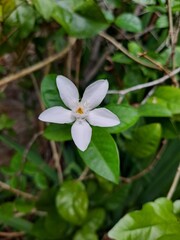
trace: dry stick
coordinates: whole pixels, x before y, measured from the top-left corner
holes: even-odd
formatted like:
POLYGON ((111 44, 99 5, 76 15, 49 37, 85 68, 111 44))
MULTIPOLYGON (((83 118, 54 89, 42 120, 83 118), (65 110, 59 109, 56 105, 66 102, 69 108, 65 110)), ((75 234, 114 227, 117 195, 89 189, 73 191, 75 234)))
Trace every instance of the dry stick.
POLYGON ((138 63, 144 66, 150 68, 159 70, 157 69, 159 69, 156 65, 149 63, 147 63, 143 61, 139 58, 129 53, 126 48, 124 48, 122 44, 121 44, 112 37, 104 32, 101 32, 99 35, 104 38, 110 42, 117 48, 126 55, 133 60, 138 63))
POLYGON ((173 76, 179 73, 180 71, 180 67, 171 72, 169 74, 162 77, 158 79, 148 83, 140 84, 136 86, 129 88, 128 88, 124 90, 112 90, 108 91, 108 94, 116 94, 125 95, 129 93, 129 92, 136 91, 141 89, 146 88, 157 85, 163 83, 168 79, 173 76))
POLYGON ((18 196, 20 196, 26 199, 31 200, 37 200, 37 197, 30 194, 14 188, 5 183, 1 181, 0 182, 0 187, 3 189, 11 192, 18 196))
POLYGON ((162 143, 162 145, 156 156, 152 162, 151 162, 149 166, 137 174, 133 176, 127 178, 125 177, 120 177, 121 180, 126 183, 130 183, 142 177, 151 171, 155 166, 159 160, 166 147, 167 143, 167 142, 165 139, 162 143))
MULTIPOLYGON (((145 54, 147 53, 141 53, 143 54, 138 54, 148 60, 154 64, 159 68, 159 70, 163 71, 168 75, 170 71, 163 66, 158 62, 157 62, 153 59, 147 55, 145 54)), ((172 76, 171 79, 174 85, 177 86, 177 82, 174 76, 172 76)))
POLYGON ((60 162, 60 159, 61 157, 57 150, 56 143, 54 141, 50 141, 51 148, 53 156, 54 162, 55 162, 55 166, 57 170, 59 180, 62 184, 63 180, 63 177, 62 170, 60 162))
POLYGON ((0 232, 0 237, 4 237, 9 239, 10 238, 16 238, 24 236, 26 234, 23 232, 0 232))
POLYGON ((20 175, 24 168, 25 162, 26 164, 26 159, 31 147, 32 147, 33 144, 39 136, 43 134, 43 131, 41 131, 39 132, 34 134, 33 136, 27 145, 25 149, 22 157, 22 161, 21 166, 18 172, 17 171, 17 175, 20 175))
POLYGON ((64 57, 75 43, 77 39, 71 38, 69 43, 67 47, 59 53, 53 55, 38 63, 37 63, 30 67, 24 69, 16 73, 12 74, 9 75, 5 77, 0 80, 0 87, 4 85, 14 81, 27 75, 44 67, 52 62, 56 61, 56 60, 64 57))
POLYGON ((173 182, 171 186, 167 195, 167 198, 170 199, 171 199, 177 187, 178 183, 180 179, 180 163, 179 165, 176 172, 173 182))
POLYGON ((173 20, 171 8, 171 0, 167 0, 168 12, 169 28, 169 33, 171 41, 171 49, 172 47, 171 52, 172 50, 171 56, 173 64, 173 70, 174 68, 174 52, 173 54, 174 49, 173 51, 174 45, 174 35, 173 20))
POLYGON ((85 179, 86 179, 87 175, 89 171, 89 168, 87 167, 86 166, 82 173, 79 177, 78 180, 81 181, 85 179))

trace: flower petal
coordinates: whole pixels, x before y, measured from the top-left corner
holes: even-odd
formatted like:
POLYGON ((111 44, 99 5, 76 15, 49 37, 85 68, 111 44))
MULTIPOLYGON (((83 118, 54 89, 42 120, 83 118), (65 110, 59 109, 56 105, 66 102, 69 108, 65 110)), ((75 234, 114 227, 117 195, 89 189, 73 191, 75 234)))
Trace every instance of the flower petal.
POLYGON ((105 97, 107 93, 109 85, 107 80, 99 80, 90 85, 86 88, 82 98, 82 101, 80 102, 87 104, 87 107, 89 107, 89 109, 92 109, 99 105, 105 97))
POLYGON ((56 77, 56 82, 59 92, 61 98, 64 103, 68 108, 73 109, 75 106, 79 101, 79 94, 77 89, 73 82, 67 78, 61 75, 56 77))
POLYGON ((39 120, 46 122, 57 123, 63 124, 64 123, 70 123, 74 121, 75 119, 75 118, 72 113, 73 112, 62 107, 53 107, 51 108, 50 108, 46 110, 39 115, 39 120))
POLYGON ((99 109, 95 109, 89 112, 87 119, 87 120, 90 124, 94 126, 105 127, 109 127, 114 126, 120 124, 120 121, 118 117, 113 113, 107 109, 105 108, 97 108, 99 109))
POLYGON ((81 151, 85 151, 87 148, 90 142, 92 134, 92 130, 89 124, 84 120, 77 120, 72 126, 71 131, 72 137, 75 144, 81 151))

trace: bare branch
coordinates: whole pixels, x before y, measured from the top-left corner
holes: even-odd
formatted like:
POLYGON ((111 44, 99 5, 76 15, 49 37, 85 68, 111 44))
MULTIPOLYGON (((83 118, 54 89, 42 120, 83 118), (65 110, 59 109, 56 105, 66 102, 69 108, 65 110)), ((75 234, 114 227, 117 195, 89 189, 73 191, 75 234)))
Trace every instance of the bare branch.
POLYGON ((0 182, 0 187, 3 189, 11 192, 18 196, 20 196, 26 199, 31 200, 37 200, 37 197, 30 194, 22 191, 18 189, 16 189, 1 181, 0 182))
POLYGON ((125 95, 129 93, 130 92, 135 91, 146 88, 161 84, 162 83, 163 83, 168 79, 177 74, 180 72, 180 67, 171 72, 169 74, 162 77, 158 79, 148 83, 140 84, 130 88, 123 90, 112 90, 108 91, 108 94, 114 94, 125 95))
POLYGON ((156 65, 149 63, 146 62, 141 60, 141 59, 129 53, 126 48, 122 47, 124 46, 118 42, 112 37, 104 32, 101 32, 99 35, 113 44, 113 45, 127 56, 136 62, 146 67, 159 70, 159 69, 156 65))
POLYGON ((7 76, 0 80, 0 87, 11 82, 21 78, 27 75, 40 69, 44 67, 50 63, 56 61, 56 60, 64 57, 75 43, 76 39, 72 38, 71 40, 70 38, 70 42, 66 48, 59 53, 55 54, 40 62, 33 65, 33 66, 23 69, 23 70, 13 74, 11 74, 7 76))
POLYGON ((180 179, 180 163, 179 165, 176 172, 173 182, 171 186, 167 195, 167 198, 170 199, 171 199, 177 187, 178 183, 180 179))

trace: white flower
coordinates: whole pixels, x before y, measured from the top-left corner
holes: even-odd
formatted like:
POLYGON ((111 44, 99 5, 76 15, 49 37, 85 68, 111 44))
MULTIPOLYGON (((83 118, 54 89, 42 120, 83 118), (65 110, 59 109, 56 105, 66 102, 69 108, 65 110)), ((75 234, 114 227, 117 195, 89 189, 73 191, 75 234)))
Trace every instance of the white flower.
POLYGON ((45 122, 57 123, 61 124, 74 122, 71 129, 71 133, 73 140, 76 145, 80 150, 85 151, 90 143, 92 134, 92 129, 90 125, 102 127, 109 127, 114 126, 119 124, 120 122, 117 116, 106 108, 101 108, 93 109, 100 104, 105 97, 107 93, 109 84, 107 80, 99 80, 90 85, 86 89, 80 102, 79 99, 79 94, 77 89, 75 85, 69 79, 61 75, 56 77, 56 82, 59 92, 61 98, 64 103, 69 109, 59 106, 52 107, 46 110, 40 114, 39 119, 45 122))

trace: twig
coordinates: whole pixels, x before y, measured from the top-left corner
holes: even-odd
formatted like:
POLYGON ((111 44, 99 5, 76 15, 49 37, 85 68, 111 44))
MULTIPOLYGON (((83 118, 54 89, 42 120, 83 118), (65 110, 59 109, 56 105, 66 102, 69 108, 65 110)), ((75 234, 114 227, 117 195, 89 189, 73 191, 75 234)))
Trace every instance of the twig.
POLYGON ((116 94, 125 95, 129 93, 130 92, 135 91, 146 88, 157 85, 163 83, 168 79, 173 76, 179 73, 180 71, 180 67, 171 72, 169 74, 162 77, 158 79, 148 83, 140 84, 130 88, 128 88, 124 90, 112 90, 108 91, 108 94, 116 94))
POLYGON ((53 156, 54 161, 55 163, 55 167, 56 167, 60 183, 61 182, 63 182, 63 175, 61 166, 60 161, 60 157, 61 159, 60 155, 57 150, 56 143, 54 141, 50 141, 51 148, 53 156))
POLYGON ((87 166, 79 177, 78 180, 81 181, 85 179, 86 179, 86 177, 89 171, 89 168, 87 166))
POLYGON ((43 134, 43 131, 41 131, 39 132, 34 134, 33 136, 27 145, 25 149, 22 157, 21 166, 18 172, 17 171, 17 176, 20 175, 23 170, 24 166, 26 162, 26 159, 31 147, 32 147, 33 144, 39 136, 43 134))
POLYGON ((125 177, 120 177, 121 180, 126 183, 130 183, 142 177, 151 171, 156 165, 165 149, 167 142, 165 139, 162 143, 162 145, 156 156, 152 162, 151 161, 150 165, 143 170, 137 174, 133 176, 127 178, 125 177))
POLYGON ((173 182, 171 186, 167 195, 167 198, 170 199, 171 199, 177 187, 180 177, 180 163, 179 165, 176 172, 173 182))
POLYGON ((104 53, 99 59, 100 60, 96 61, 96 63, 89 73, 85 78, 83 84, 84 82, 84 84, 89 82, 89 80, 90 82, 92 78, 96 75, 98 71, 102 66, 107 57, 112 51, 114 49, 107 49, 104 53))
POLYGON ((26 234, 23 232, 0 232, 0 237, 9 238, 16 238, 24 236, 26 234))
POLYGON ((16 73, 12 74, 9 75, 0 80, 0 87, 6 84, 16 80, 23 77, 27 75, 44 67, 50 63, 56 61, 56 60, 64 57, 75 43, 76 39, 72 38, 69 43, 67 47, 59 53, 53 55, 40 62, 35 64, 32 66, 24 69, 16 73))
POLYGON ((169 27, 169 32, 171 43, 171 57, 173 65, 173 70, 174 68, 174 49, 175 51, 174 46, 174 35, 173 20, 171 6, 171 0, 167 0, 168 13, 169 27))
MULTIPOLYGON (((146 54, 146 52, 145 52, 141 54, 138 54, 148 60, 154 64, 158 67, 160 71, 163 71, 168 75, 170 71, 163 66, 162 67, 161 63, 157 62, 146 54)), ((174 76, 171 77, 171 78, 174 85, 177 86, 177 81, 176 81, 174 76)))
POLYGON ((18 189, 12 187, 5 183, 1 181, 0 182, 0 187, 3 189, 11 192, 18 196, 20 196, 26 199, 31 200, 37 200, 37 197, 30 194, 22 191, 18 189))
POLYGON ((127 56, 136 62, 146 67, 154 69, 159 69, 156 65, 148 63, 147 63, 144 61, 143 61, 139 58, 129 53, 127 49, 123 47, 123 45, 118 42, 112 37, 104 32, 101 32, 99 35, 104 38, 110 42, 117 48, 127 56))

